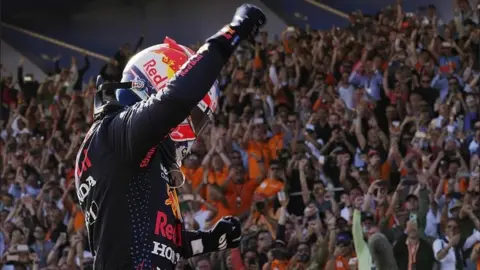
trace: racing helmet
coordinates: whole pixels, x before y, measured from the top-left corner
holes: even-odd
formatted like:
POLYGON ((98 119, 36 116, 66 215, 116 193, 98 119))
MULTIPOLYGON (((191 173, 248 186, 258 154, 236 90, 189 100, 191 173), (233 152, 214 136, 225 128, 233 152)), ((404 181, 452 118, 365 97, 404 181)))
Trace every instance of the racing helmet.
MULTIPOLYGON (((135 96, 133 100, 146 100, 149 96, 159 93, 161 95, 168 82, 195 53, 194 51, 182 45, 176 43, 173 39, 166 37, 164 43, 152 46, 141 51, 132 57, 126 65, 123 71, 121 82, 131 82, 131 88, 117 90, 116 95, 119 102, 122 103, 122 97, 125 101, 125 95, 135 96)), ((190 149, 197 137, 201 132, 213 119, 213 115, 216 110, 219 96, 218 82, 215 82, 202 100, 192 110, 189 116, 169 133, 170 139, 175 143, 177 163, 180 163, 183 158, 189 153, 190 149)))

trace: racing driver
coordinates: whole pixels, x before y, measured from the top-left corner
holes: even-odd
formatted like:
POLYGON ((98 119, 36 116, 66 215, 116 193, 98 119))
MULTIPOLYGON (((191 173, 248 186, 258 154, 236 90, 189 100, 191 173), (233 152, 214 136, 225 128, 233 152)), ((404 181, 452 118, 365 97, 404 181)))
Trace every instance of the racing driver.
POLYGON ((208 231, 188 231, 184 227, 175 189, 183 184, 184 178, 178 176, 179 166, 204 127, 211 121, 217 106, 218 92, 215 79, 241 41, 253 41, 261 26, 265 24, 266 18, 262 11, 253 5, 244 4, 237 9, 232 22, 211 37, 196 53, 168 38, 161 44, 150 47, 133 56, 124 68, 122 82, 97 82, 97 90, 94 100, 94 123, 85 137, 76 159, 75 183, 77 196, 84 212, 90 247, 94 255, 94 270, 153 269, 157 270, 174 269, 179 260, 214 251, 238 247, 241 237, 240 223, 236 217, 224 217, 208 231))

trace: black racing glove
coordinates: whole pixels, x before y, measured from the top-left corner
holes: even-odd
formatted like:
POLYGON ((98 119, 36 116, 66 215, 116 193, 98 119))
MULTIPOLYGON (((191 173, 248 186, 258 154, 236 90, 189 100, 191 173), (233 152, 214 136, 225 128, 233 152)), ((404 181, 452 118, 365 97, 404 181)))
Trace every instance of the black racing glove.
POLYGON ((207 231, 184 231, 184 246, 185 248, 182 255, 184 258, 188 258, 202 254, 223 250, 230 248, 235 248, 239 246, 241 239, 241 224, 237 217, 225 216, 220 219, 214 226, 213 228, 207 231))
POLYGON ((262 10, 255 6, 250 4, 244 4, 237 9, 232 22, 223 28, 218 32, 207 40, 207 42, 214 43, 218 43, 223 56, 228 59, 242 40, 248 40, 253 41, 258 33, 260 28, 266 23, 266 18, 262 10))
POLYGON ((217 239, 218 246, 218 250, 223 250, 229 248, 235 248, 239 246, 241 239, 241 224, 238 218, 230 216, 225 216, 220 219, 215 225, 211 231, 212 240, 217 239))

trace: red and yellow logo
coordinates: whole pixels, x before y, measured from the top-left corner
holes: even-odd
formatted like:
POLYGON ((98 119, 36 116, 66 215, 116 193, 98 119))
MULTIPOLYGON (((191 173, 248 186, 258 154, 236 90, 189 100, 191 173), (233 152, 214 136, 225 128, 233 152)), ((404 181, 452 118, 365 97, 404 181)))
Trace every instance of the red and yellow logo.
POLYGON ((176 219, 180 220, 180 208, 178 198, 175 190, 170 188, 167 184, 167 192, 168 198, 165 202, 165 204, 171 206, 172 211, 176 219))
POLYGON ((178 71, 184 63, 188 60, 188 56, 184 53, 180 51, 167 47, 163 47, 155 50, 153 50, 153 52, 162 56, 162 62, 168 66, 171 70, 174 73, 178 71))

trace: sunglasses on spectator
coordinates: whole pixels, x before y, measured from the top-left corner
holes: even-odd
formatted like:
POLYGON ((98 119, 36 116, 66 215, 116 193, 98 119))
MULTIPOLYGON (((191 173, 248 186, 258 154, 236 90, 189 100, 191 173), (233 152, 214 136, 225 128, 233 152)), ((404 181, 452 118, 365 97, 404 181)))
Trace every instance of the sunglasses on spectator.
POLYGON ((460 227, 457 225, 448 225, 447 228, 450 229, 457 229, 460 227))

